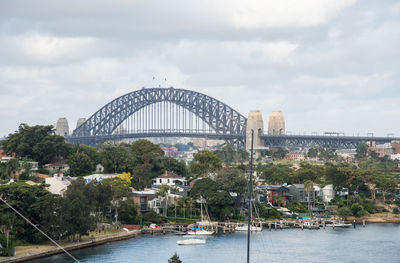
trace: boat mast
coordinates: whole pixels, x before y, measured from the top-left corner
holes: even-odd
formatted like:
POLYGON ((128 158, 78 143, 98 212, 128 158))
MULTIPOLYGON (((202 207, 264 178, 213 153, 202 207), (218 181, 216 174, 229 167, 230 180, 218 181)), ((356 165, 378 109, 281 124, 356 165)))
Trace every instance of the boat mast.
POLYGON ((252 213, 252 195, 253 187, 252 183, 253 169, 253 143, 254 135, 254 131, 252 128, 251 133, 251 140, 250 159, 250 170, 248 188, 248 231, 247 236, 248 234, 247 243, 247 263, 251 262, 250 261, 250 233, 252 213))

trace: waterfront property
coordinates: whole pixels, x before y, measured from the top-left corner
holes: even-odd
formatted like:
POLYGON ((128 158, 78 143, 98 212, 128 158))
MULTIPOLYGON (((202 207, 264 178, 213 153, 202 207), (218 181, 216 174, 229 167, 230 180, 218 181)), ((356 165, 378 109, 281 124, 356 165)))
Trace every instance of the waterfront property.
MULTIPOLYGON (((371 224, 364 228, 360 226, 356 228, 328 228, 315 231, 301 231, 301 229, 287 229, 283 231, 265 231, 251 234, 251 263, 278 262, 293 262, 306 263, 370 262, 398 263, 400 242, 400 226, 393 224, 371 224)), ((237 263, 246 262, 246 248, 247 236, 240 232, 233 234, 220 234, 212 237, 208 237, 205 245, 193 247, 178 246, 177 242, 182 237, 170 234, 164 235, 148 235, 124 241, 102 245, 96 247, 71 252, 82 262, 115 263, 141 262, 145 263, 166 262, 176 252, 184 263, 218 263, 222 262, 237 263)), ((31 263, 66 263, 71 261, 64 254, 29 262, 31 263)))

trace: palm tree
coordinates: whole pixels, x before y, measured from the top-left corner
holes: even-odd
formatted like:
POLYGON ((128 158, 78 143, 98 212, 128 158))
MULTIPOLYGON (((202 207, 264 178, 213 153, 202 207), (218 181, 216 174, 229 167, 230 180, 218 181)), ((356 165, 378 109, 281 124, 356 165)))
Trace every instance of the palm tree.
POLYGON ((314 183, 310 180, 308 180, 304 182, 304 187, 307 193, 308 199, 307 197, 308 207, 309 211, 311 212, 310 197, 310 193, 313 188, 314 183))
POLYGON ((159 190, 158 193, 159 196, 162 197, 163 201, 164 201, 163 216, 167 216, 168 202, 168 196, 170 188, 168 185, 162 185, 159 190))
POLYGON ((14 223, 16 220, 15 216, 13 214, 9 213, 5 213, 1 215, 0 216, 0 233, 1 231, 4 235, 5 233, 6 241, 6 248, 10 247, 9 246, 9 240, 10 232, 13 228, 14 223))

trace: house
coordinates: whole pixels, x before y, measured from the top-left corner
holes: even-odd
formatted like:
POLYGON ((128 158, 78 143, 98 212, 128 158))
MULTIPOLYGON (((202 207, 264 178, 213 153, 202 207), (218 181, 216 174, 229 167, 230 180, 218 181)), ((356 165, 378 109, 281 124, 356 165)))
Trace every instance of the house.
MULTIPOLYGON (((154 208, 157 204, 154 205, 150 202, 156 198, 157 198, 157 190, 153 189, 146 189, 142 191, 133 191, 133 197, 134 203, 138 205, 138 213, 144 213, 149 211, 154 208)), ((161 204, 157 206, 161 208, 161 204)))
POLYGON ((279 206, 281 205, 286 206, 287 203, 289 199, 289 188, 285 187, 287 186, 274 185, 270 185, 272 186, 267 186, 266 191, 267 189, 267 193, 268 201, 269 203, 275 206, 279 206))
POLYGON ((94 180, 99 181, 97 182, 102 182, 102 180, 107 179, 114 178, 118 176, 117 174, 94 174, 86 176, 83 177, 86 181, 88 183, 94 180))
POLYGON ((325 202, 330 202, 333 198, 334 200, 335 194, 335 190, 334 192, 333 186, 331 183, 330 185, 326 185, 326 186, 322 188, 322 200, 325 202))
POLYGON ((97 164, 96 167, 96 171, 97 173, 101 173, 104 172, 104 166, 101 164, 97 164))
POLYGON ((167 185, 171 187, 176 187, 178 191, 175 193, 181 196, 186 196, 190 189, 190 187, 187 181, 187 180, 173 172, 167 171, 164 172, 164 173, 153 180, 152 188, 158 190, 163 185, 167 185))
POLYGON ((59 160, 59 161, 47 164, 46 163, 43 167, 48 170, 49 170, 50 174, 58 173, 61 172, 65 172, 69 170, 69 166, 66 162, 65 160, 59 160))
POLYGON ((48 185, 49 185, 46 189, 50 192, 57 195, 63 195, 72 181, 72 178, 68 177, 60 176, 53 176, 55 177, 51 177, 45 178, 45 184, 48 185))
POLYGON ((296 201, 302 204, 307 206, 309 202, 312 206, 314 202, 314 189, 310 190, 309 195, 307 192, 304 187, 304 184, 294 184, 289 186, 288 185, 289 191, 289 193, 291 197, 291 201, 296 201))

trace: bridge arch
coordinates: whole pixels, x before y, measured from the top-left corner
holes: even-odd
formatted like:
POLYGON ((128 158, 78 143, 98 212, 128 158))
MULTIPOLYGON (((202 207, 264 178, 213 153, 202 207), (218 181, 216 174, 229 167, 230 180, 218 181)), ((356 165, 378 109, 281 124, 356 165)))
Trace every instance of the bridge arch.
POLYGON ((131 92, 119 97, 108 103, 96 112, 87 120, 75 129, 71 137, 91 137, 112 135, 116 130, 126 119, 142 109, 156 103, 168 102, 179 106, 194 114, 207 124, 213 130, 213 134, 231 136, 244 137, 245 133, 247 119, 237 111, 227 105, 216 99, 201 93, 189 90, 171 88, 144 88, 131 92))

